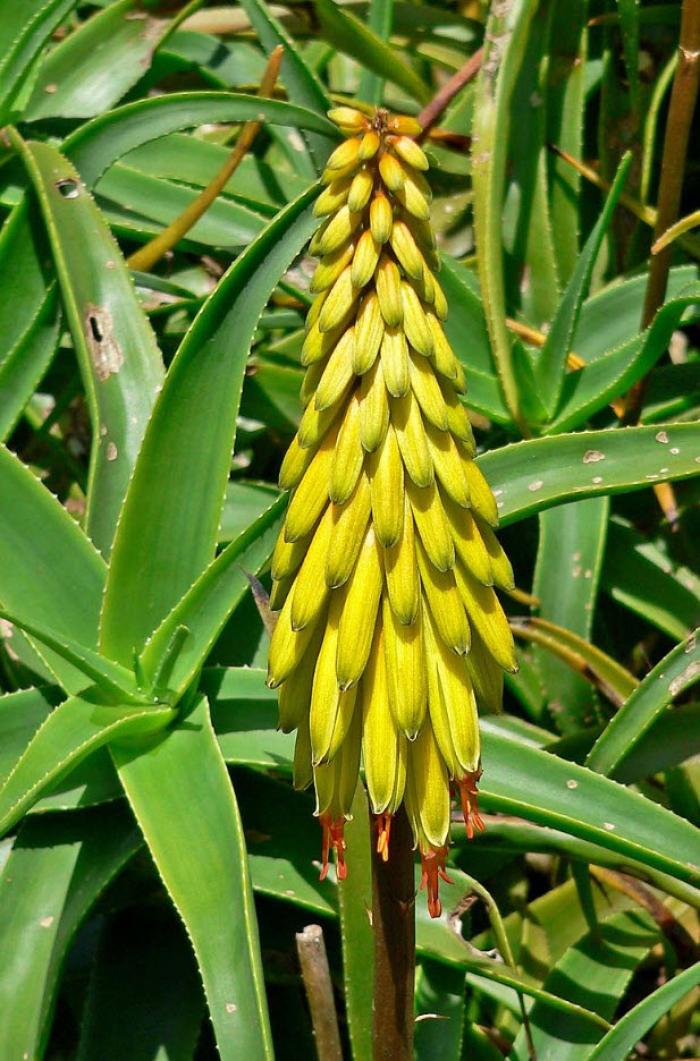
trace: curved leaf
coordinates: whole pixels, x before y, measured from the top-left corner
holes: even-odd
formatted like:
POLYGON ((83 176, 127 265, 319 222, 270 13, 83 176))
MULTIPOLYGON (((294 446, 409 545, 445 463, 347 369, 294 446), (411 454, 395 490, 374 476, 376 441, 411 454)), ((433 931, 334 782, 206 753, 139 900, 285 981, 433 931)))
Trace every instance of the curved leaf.
POLYGON ((584 497, 618 493, 646 487, 656 482, 688 478, 700 474, 700 423, 677 423, 660 432, 658 426, 575 433, 513 444, 479 456, 478 462, 496 495, 501 522, 508 524, 556 504, 584 497), (667 440, 662 445, 660 435, 667 440))
POLYGON ((140 651, 149 636, 211 562, 215 552, 234 439, 236 418, 247 357, 258 320, 274 286, 311 234, 316 223, 310 212, 316 189, 312 188, 276 217, 237 260, 199 312, 173 361, 153 412, 126 499, 112 555, 101 623, 101 643, 105 653, 129 666, 134 650, 140 651))
POLYGON ((119 775, 159 873, 183 921, 194 948, 222 1061, 238 1061, 243 1056, 263 1059, 273 1057, 259 948, 256 918, 247 865, 245 841, 233 790, 212 730, 206 700, 201 697, 168 734, 155 740, 147 751, 123 745, 112 748, 119 775))
POLYGON ((0 38, 3 42, 3 54, 0 60, 0 126, 18 118, 12 111, 19 105, 19 95, 31 89, 31 79, 39 73, 35 63, 40 57, 42 49, 55 29, 77 3, 77 0, 24 0, 23 4, 4 4, 0 13, 0 38))
POLYGON ((86 531, 106 558, 109 554, 118 516, 150 413, 164 374, 160 353, 152 330, 140 306, 132 282, 118 246, 73 166, 49 143, 16 141, 38 196, 49 235, 67 317, 90 405, 93 433, 86 519, 86 531))

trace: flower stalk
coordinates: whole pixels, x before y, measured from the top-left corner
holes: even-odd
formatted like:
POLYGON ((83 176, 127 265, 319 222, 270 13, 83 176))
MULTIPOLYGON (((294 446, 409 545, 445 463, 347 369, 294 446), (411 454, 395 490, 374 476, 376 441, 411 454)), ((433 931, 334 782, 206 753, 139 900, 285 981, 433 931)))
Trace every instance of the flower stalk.
POLYGON ((439 260, 431 227, 427 158, 415 139, 422 130, 414 119, 377 110, 373 117, 343 106, 329 113, 347 137, 329 158, 315 212, 323 221, 309 248, 321 258, 310 285, 315 298, 308 315, 302 353, 304 414, 281 468, 280 483, 292 496, 272 561, 272 608, 281 611, 271 640, 268 683, 279 690, 281 729, 296 730, 295 783, 301 787, 314 783, 323 838, 323 877, 334 849, 339 879, 346 876, 344 825, 349 816, 361 763, 377 828, 377 853, 385 863, 391 859, 399 809, 403 806, 420 856, 431 916, 440 916, 439 880, 446 880, 451 793, 461 800, 468 836, 481 827, 476 790, 481 771, 477 702, 490 711, 500 707, 503 669, 515 670, 513 639, 495 590, 513 588, 512 568, 493 531, 498 521, 495 499, 476 463, 473 431, 459 395, 465 391, 464 371, 443 330, 448 306, 438 280, 439 260))

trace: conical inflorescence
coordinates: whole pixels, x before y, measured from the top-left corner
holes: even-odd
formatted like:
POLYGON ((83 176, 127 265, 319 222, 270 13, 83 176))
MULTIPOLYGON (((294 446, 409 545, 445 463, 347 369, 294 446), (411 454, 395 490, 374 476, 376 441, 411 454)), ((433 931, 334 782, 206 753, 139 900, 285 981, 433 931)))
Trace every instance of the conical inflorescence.
POLYGON ((328 160, 315 212, 323 221, 309 248, 321 258, 310 285, 316 297, 308 314, 302 360, 306 373, 302 391, 305 412, 281 468, 280 485, 292 495, 272 561, 272 607, 280 612, 269 650, 269 685, 279 688, 280 724, 284 731, 296 730, 295 785, 314 784, 323 835, 323 876, 331 847, 336 848, 339 877, 345 876, 343 826, 348 819, 362 761, 370 803, 378 822, 377 849, 388 859, 391 817, 404 801, 421 857, 431 914, 439 916, 438 877, 445 876, 451 789, 460 794, 468 835, 481 826, 475 795, 481 770, 477 702, 492 711, 500 705, 503 669, 516 669, 511 632, 493 587, 512 588, 512 568, 493 532, 498 516, 493 494, 474 460, 474 438, 460 394, 466 388, 462 369, 444 333, 447 302, 435 275, 440 265, 431 228, 426 156, 414 138, 421 130, 414 119, 379 111, 372 117, 342 106, 329 114, 347 137, 328 160))

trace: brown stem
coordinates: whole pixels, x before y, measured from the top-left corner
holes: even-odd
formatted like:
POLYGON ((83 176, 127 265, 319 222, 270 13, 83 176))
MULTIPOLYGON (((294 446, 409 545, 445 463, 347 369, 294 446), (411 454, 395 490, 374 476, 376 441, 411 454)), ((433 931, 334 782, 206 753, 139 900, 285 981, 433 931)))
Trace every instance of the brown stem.
POLYGON ((373 898, 372 921, 374 937, 375 975, 373 1009, 373 1061, 411 1061, 413 1054, 415 953, 415 895, 413 837, 406 813, 402 806, 391 823, 391 856, 385 863, 379 853, 373 853, 373 898))
MULTIPOLYGON (((689 136, 697 97, 700 78, 700 0, 683 0, 679 44, 679 60, 674 79, 665 133, 654 235, 657 240, 677 220, 683 184, 689 136)), ((673 248, 667 247, 651 260, 641 324, 644 329, 650 324, 665 298, 673 248)), ((643 406, 647 376, 633 386, 627 396, 624 422, 630 424, 637 423, 643 406)))
POLYGON ((343 1061, 343 1058, 329 966, 322 930, 319 925, 313 924, 305 927, 303 931, 296 934, 296 945, 305 989, 310 1010, 315 1041, 319 1061, 343 1061))
MULTIPOLYGON (((228 159, 206 188, 193 200, 177 218, 158 235, 129 257, 128 264, 133 269, 148 271, 170 250, 182 239, 216 199, 236 170, 250 148, 263 123, 257 121, 247 121, 244 126, 228 159)), ((271 54, 261 82, 259 93, 260 97, 269 97, 274 89, 283 56, 283 46, 279 45, 271 54)))
POLYGON ((425 136, 428 131, 437 121, 456 94, 476 76, 480 68, 483 55, 483 49, 479 49, 466 62, 442 87, 420 113, 417 120, 421 124, 423 131, 421 135, 425 136))

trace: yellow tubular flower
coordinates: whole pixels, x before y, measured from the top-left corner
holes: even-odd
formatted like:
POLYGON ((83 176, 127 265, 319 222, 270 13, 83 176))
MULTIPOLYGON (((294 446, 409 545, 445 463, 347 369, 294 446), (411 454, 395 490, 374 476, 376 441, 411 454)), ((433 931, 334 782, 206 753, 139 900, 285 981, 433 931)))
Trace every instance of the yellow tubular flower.
POLYGON ((345 877, 343 826, 349 817, 362 759, 370 802, 378 827, 377 851, 387 860, 392 816, 404 802, 421 857, 430 913, 439 916, 438 880, 446 878, 451 791, 460 795, 468 836, 483 827, 477 807, 477 783, 481 774, 477 705, 488 712, 500 709, 503 671, 516 667, 511 631, 494 589, 513 587, 512 568, 493 531, 498 519, 494 496, 474 460, 475 445, 466 410, 458 395, 464 390, 464 371, 443 330, 448 303, 434 274, 440 267, 429 219, 428 159, 414 138, 421 132, 415 119, 378 110, 372 118, 351 107, 337 107, 329 115, 347 137, 329 158, 314 213, 323 221, 309 248, 321 258, 310 286, 316 298, 309 312, 302 354, 304 415, 281 468, 280 485, 293 493, 272 561, 273 603, 282 607, 271 641, 268 684, 280 688, 280 727, 297 730, 293 781, 298 788, 314 783, 323 835, 323 877, 327 872, 331 847, 336 851, 338 877, 345 877))

